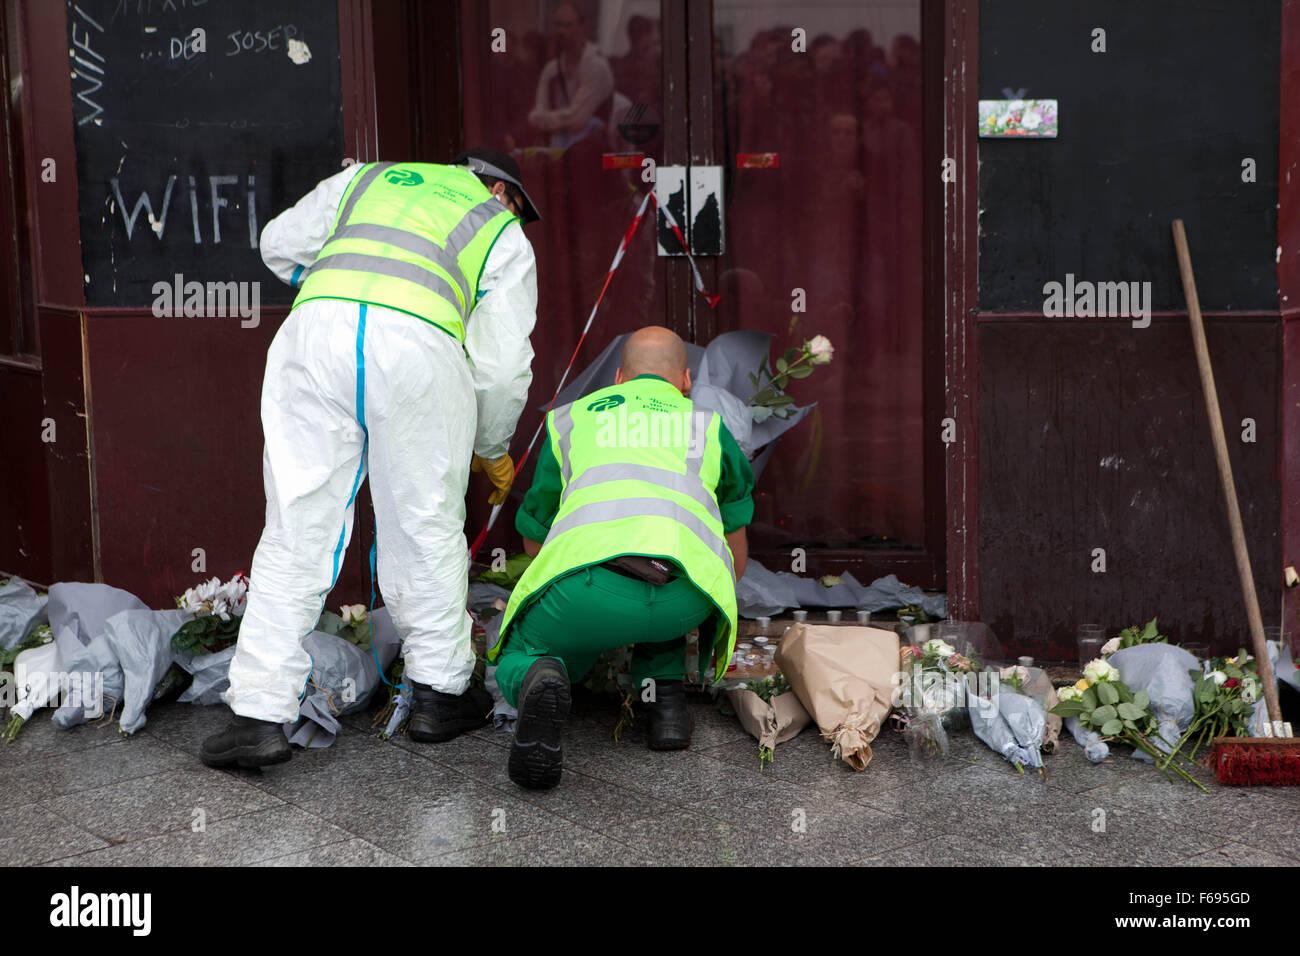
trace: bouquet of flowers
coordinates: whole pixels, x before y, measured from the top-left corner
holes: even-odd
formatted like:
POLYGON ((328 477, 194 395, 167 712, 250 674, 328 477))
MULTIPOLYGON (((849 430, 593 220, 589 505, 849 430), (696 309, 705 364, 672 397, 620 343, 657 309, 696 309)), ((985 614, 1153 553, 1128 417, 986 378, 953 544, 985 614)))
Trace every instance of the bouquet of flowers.
POLYGON ((773 675, 725 690, 728 700, 745 730, 758 738, 760 770, 773 762, 775 746, 795 736, 812 720, 783 673, 778 670, 773 675))
POLYGON ((181 626, 172 639, 172 645, 175 650, 204 654, 219 651, 235 643, 247 601, 248 579, 242 572, 238 572, 224 584, 216 577, 186 590, 176 601, 177 608, 194 614, 194 618, 181 626))
POLYGON ((834 759, 843 759, 855 771, 865 770, 872 757, 871 744, 892 707, 891 690, 898 672, 899 636, 895 631, 859 626, 820 626, 797 623, 785 630, 774 659, 826 741, 831 743, 834 759))
POLYGON ((1122 630, 1119 635, 1106 642, 1101 649, 1101 653, 1105 658, 1121 649, 1147 643, 1167 643, 1167 637, 1159 632, 1157 626, 1157 618, 1153 618, 1140 628, 1136 624, 1122 630))
POLYGON ((58 683, 56 676, 62 669, 49 624, 36 627, 30 638, 12 649, 13 653, 4 666, 5 671, 12 665, 14 670, 13 685, 17 692, 17 699, 10 711, 10 719, 4 727, 2 737, 6 744, 13 743, 20 729, 36 710, 52 704, 57 695, 58 683))
POLYGON ((1213 658, 1206 663, 1204 669, 1190 670, 1189 674, 1194 681, 1195 717, 1169 757, 1183 755, 1193 762, 1201 748, 1218 737, 1251 737, 1250 722, 1262 693, 1254 657, 1243 649, 1234 657, 1213 658), (1190 751, 1183 751, 1187 744, 1191 745, 1190 751))
POLYGON ((911 753, 922 756, 933 756, 948 751, 947 730, 959 729, 966 714, 965 688, 967 676, 977 671, 978 663, 970 657, 960 654, 949 642, 936 638, 917 645, 904 645, 900 651, 901 677, 901 694, 895 702, 902 713, 903 730, 911 753))
POLYGON ((1084 677, 1073 686, 1058 690, 1059 702, 1051 712, 1063 718, 1077 718, 1081 727, 1092 729, 1105 741, 1120 741, 1148 754, 1167 775, 1175 776, 1194 784, 1207 793, 1208 789, 1192 776, 1187 760, 1179 758, 1175 747, 1168 754, 1151 742, 1152 735, 1166 744, 1159 736, 1157 719, 1151 710, 1151 701, 1145 689, 1134 692, 1121 680, 1119 671, 1105 660, 1100 658, 1090 662, 1084 669, 1084 677))
POLYGON ((1062 722, 1061 718, 1051 713, 1051 709, 1059 702, 1056 692, 1045 672, 1039 668, 1028 668, 1021 664, 1002 668, 999 672, 999 683, 1004 688, 1009 687, 1018 693, 1034 699, 1044 710, 1045 724, 1042 740, 1038 743, 1041 754, 1052 754, 1059 739, 1062 722))
POLYGON ((1044 703, 1027 692, 1031 676, 1026 667, 1011 667, 997 673, 989 672, 987 681, 971 682, 966 689, 966 698, 971 724, 976 736, 1010 763, 1022 774, 1026 765, 1046 776, 1042 756, 1047 733, 1048 715, 1044 703), (1002 688, 1001 674, 1009 676, 1008 689, 1002 688))

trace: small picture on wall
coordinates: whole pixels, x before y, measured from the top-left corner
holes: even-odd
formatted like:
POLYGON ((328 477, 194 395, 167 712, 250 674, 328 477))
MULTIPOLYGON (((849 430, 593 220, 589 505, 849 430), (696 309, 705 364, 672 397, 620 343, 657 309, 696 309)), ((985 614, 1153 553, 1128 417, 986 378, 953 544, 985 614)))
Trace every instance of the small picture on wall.
POLYGON ((978 104, 978 118, 979 136, 983 138, 1020 137, 1055 138, 1058 134, 1058 102, 1054 99, 1010 99, 1006 100, 980 100, 978 104))

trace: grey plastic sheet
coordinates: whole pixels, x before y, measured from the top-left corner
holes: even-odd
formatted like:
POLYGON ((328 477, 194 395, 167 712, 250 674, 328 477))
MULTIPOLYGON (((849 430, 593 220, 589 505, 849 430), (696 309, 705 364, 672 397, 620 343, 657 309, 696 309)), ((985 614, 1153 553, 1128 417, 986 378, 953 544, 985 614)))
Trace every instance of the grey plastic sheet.
POLYGON ((1046 713, 1039 701, 1008 688, 999 688, 997 693, 988 698, 979 697, 967 686, 968 717, 976 736, 1011 763, 1038 769, 1043 767, 1041 748, 1046 728, 1046 713))
POLYGON ((502 586, 486 582, 470 581, 468 588, 468 595, 467 604, 468 608, 476 613, 481 613, 491 607, 496 600, 508 601, 512 591, 502 586))
POLYGON ((343 638, 320 631, 313 631, 303 642, 304 649, 311 655, 313 665, 306 695, 301 703, 298 720, 284 728, 290 741, 312 749, 324 748, 332 744, 340 728, 338 717, 363 709, 383 681, 380 670, 388 670, 400 647, 400 639, 386 607, 373 611, 372 649, 363 649, 343 638))
MULTIPOLYGON (((51 586, 47 608, 51 628, 64 669, 71 674, 92 675, 96 687, 102 687, 105 708, 110 708, 122 700, 124 676, 116 655, 105 636, 108 619, 123 611, 149 609, 143 602, 128 592, 101 583, 61 582, 51 586)), ((57 709, 52 719, 57 728, 69 729, 97 716, 97 709, 70 703, 57 709)))
POLYGON ((929 617, 939 619, 946 618, 946 595, 926 595, 921 588, 903 584, 893 573, 877 579, 867 586, 861 585, 851 573, 841 574, 839 583, 827 589, 817 578, 804 577, 787 572, 773 572, 752 558, 747 562, 745 573, 737 583, 737 601, 740 615, 749 618, 772 615, 790 608, 818 609, 827 608, 853 608, 875 612, 919 604, 929 617))
POLYGON ((46 605, 49 598, 38 596, 34 588, 15 576, 0 586, 0 650, 7 650, 19 644, 30 635, 34 629, 47 621, 46 605))
MULTIPOLYGON (((1181 647, 1165 643, 1148 643, 1120 649, 1109 657, 1108 662, 1119 670, 1122 681, 1134 691, 1145 690, 1150 698, 1151 711, 1157 720, 1159 739, 1152 739, 1153 746, 1167 752, 1189 726, 1195 715, 1194 682, 1188 671, 1201 667, 1196 657, 1181 647)), ((1133 756, 1151 761, 1150 756, 1136 749, 1133 756)))
POLYGON ((191 658, 191 653, 175 651, 172 647, 172 638, 184 623, 193 617, 189 612, 176 609, 167 611, 139 610, 122 611, 107 620, 105 627, 105 639, 115 655, 123 672, 122 710, 119 725, 123 732, 132 735, 145 725, 147 709, 153 700, 155 689, 172 664, 191 658))
MULTIPOLYGON (((500 729, 507 727, 518 717, 517 709, 507 703, 496 680, 497 667, 493 665, 485 669, 485 686, 494 701, 493 719, 494 727, 500 729)), ((490 648, 499 642, 502 614, 497 614, 485 623, 485 645, 490 648)))
POLYGON ((177 698, 180 703, 192 703, 202 706, 209 706, 224 702, 224 693, 229 687, 228 671, 235 652, 235 647, 231 646, 220 651, 195 656, 188 661, 180 661, 181 666, 193 675, 192 684, 177 698))
POLYGON ((1070 717, 1064 719, 1064 724, 1076 741, 1084 750, 1086 757, 1093 763, 1100 763, 1109 757, 1109 746, 1102 740, 1097 732, 1083 727, 1077 717, 1070 717))

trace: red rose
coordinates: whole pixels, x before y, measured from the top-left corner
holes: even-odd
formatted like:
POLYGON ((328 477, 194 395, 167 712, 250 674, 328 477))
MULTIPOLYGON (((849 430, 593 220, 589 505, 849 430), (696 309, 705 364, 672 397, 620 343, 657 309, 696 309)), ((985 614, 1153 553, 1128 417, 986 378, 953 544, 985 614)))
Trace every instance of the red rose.
POLYGON ((1230 678, 1225 681, 1224 685, 1223 685, 1225 689, 1229 689, 1237 687, 1239 683, 1238 679, 1234 678, 1230 678))

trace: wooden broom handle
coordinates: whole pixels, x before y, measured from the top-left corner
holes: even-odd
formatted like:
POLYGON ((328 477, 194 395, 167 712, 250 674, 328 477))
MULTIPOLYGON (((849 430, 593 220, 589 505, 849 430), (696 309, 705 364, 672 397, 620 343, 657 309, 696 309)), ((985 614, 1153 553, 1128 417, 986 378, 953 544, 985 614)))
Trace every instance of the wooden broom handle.
POLYGON ((1233 548, 1266 707, 1271 720, 1280 721, 1281 717, 1275 677, 1269 660, 1260 611, 1227 446, 1225 434, 1183 222, 1178 218, 1171 223, 1182 282, 1189 313, 1194 348, 1211 428, 1215 454, 1232 536, 1233 548))

